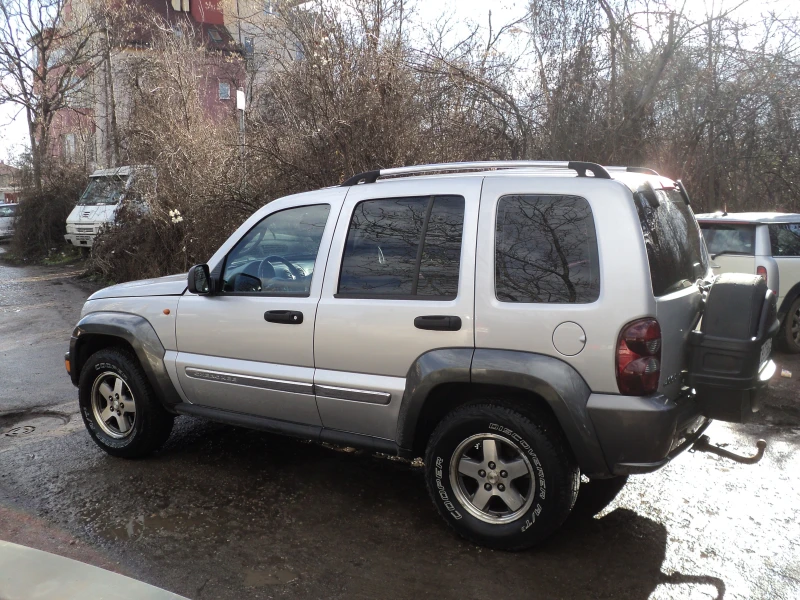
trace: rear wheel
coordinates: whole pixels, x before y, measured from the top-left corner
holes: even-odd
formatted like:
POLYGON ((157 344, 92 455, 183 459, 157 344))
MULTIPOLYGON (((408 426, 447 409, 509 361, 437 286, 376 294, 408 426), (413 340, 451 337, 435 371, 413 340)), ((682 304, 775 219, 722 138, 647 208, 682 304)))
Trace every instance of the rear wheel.
POLYGON ((120 348, 107 348, 97 352, 88 359, 81 371, 79 383, 79 402, 84 423, 92 438, 107 453, 119 457, 132 458, 144 456, 159 448, 169 438, 175 418, 165 410, 155 395, 138 362, 132 354, 120 348))
POLYGON ((568 516, 576 497, 579 482, 578 471, 557 425, 549 418, 525 407, 512 408, 491 404, 477 404, 456 409, 443 419, 431 437, 426 454, 426 480, 430 495, 445 521, 465 538, 482 545, 503 550, 522 550, 537 544, 558 528, 568 516))
POLYGON ((794 353, 800 353, 800 298, 797 298, 792 304, 785 317, 782 332, 782 345, 787 352, 794 353))

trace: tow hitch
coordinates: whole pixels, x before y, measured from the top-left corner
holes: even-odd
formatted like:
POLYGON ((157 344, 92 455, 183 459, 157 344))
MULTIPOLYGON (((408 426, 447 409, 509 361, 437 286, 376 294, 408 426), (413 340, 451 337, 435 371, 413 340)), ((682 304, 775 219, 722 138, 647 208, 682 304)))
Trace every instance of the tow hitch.
POLYGON ((712 444, 708 435, 703 435, 694 443, 690 451, 694 452, 697 451, 711 453, 734 461, 743 464, 754 464, 760 461, 763 457, 767 444, 765 440, 759 439, 756 443, 757 451, 755 455, 751 456, 741 456, 720 447, 712 444))

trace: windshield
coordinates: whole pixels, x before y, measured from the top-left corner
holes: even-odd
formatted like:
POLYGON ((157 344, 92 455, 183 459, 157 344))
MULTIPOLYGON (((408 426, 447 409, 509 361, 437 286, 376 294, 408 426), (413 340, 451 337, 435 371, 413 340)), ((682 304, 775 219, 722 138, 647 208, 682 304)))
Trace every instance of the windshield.
POLYGON ((678 190, 651 190, 642 189, 633 194, 647 250, 653 292, 655 297, 659 297, 686 287, 707 274, 709 261, 698 226, 693 213, 678 190))
POLYGON ((90 179, 90 182, 77 205, 84 206, 113 205, 118 204, 122 198, 127 180, 127 177, 96 177, 90 179))
POLYGON ((701 228, 709 253, 713 256, 721 254, 754 255, 755 235, 755 228, 749 225, 714 223, 701 223, 701 228))

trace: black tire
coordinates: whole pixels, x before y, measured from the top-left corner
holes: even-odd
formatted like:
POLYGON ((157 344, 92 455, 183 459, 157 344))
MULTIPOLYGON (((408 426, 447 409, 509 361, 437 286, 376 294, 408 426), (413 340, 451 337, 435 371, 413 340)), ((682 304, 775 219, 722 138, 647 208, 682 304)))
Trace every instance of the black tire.
POLYGON ((800 296, 792 304, 784 319, 783 325, 779 334, 780 346, 785 351, 794 354, 800 353, 800 341, 796 340, 792 328, 800 326, 800 296))
POLYGON ((608 506, 618 495, 628 481, 628 475, 604 479, 597 479, 586 482, 581 482, 578 496, 572 511, 572 518, 592 518, 608 506))
MULTIPOLYGON (((579 484, 579 472, 560 428, 553 418, 525 406, 482 403, 456 408, 441 421, 429 440, 425 460, 425 476, 429 493, 440 514, 455 531, 472 542, 492 548, 510 551, 524 550, 539 543, 559 528, 568 516, 577 496, 579 484), (486 460, 482 450, 484 441, 464 446, 476 436, 492 437, 498 448, 505 448, 506 456, 517 457, 525 460, 533 475, 520 478, 521 484, 507 480, 509 488, 515 488, 521 497, 529 500, 514 512, 503 500, 499 500, 501 506, 505 506, 509 514, 497 516, 486 514, 485 510, 477 510, 468 497, 467 483, 475 482, 474 500, 481 485, 478 479, 460 478, 455 461, 465 458, 474 463, 486 460), (481 458, 473 460, 467 453, 480 452, 481 458), (503 522, 487 522, 487 518, 505 518, 503 522)), ((496 471, 484 472, 484 487, 493 476, 497 491, 501 488, 497 481, 500 463, 496 471)), ((499 502, 492 496, 485 508, 491 511, 499 502)))
POLYGON ((171 432, 174 420, 174 416, 167 412, 153 391, 137 359, 129 352, 121 348, 106 348, 95 353, 86 362, 81 371, 79 382, 79 403, 84 423, 92 439, 109 454, 117 457, 134 458, 146 456, 161 447, 167 440, 171 432), (127 387, 135 402, 135 418, 128 417, 127 424, 129 428, 121 437, 114 437, 103 429, 115 429, 114 425, 101 425, 93 407, 92 395, 94 386, 101 378, 115 376, 122 380, 127 387))

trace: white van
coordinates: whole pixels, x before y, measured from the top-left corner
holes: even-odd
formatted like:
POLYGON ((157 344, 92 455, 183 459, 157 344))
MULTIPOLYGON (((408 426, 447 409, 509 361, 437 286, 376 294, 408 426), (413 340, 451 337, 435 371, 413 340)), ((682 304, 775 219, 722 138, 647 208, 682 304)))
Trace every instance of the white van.
POLYGON ((106 226, 111 224, 115 221, 118 209, 127 198, 135 180, 146 176, 154 178, 155 172, 153 168, 148 166, 125 166, 117 168, 97 170, 91 174, 89 183, 75 207, 67 218, 65 240, 73 246, 88 248, 92 247, 96 235, 106 226))
POLYGON ((4 204, 0 203, 0 240, 4 240, 12 237, 14 233, 14 226, 18 204, 4 204))

